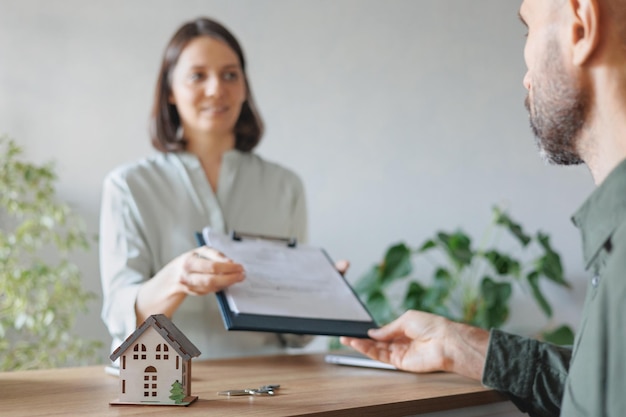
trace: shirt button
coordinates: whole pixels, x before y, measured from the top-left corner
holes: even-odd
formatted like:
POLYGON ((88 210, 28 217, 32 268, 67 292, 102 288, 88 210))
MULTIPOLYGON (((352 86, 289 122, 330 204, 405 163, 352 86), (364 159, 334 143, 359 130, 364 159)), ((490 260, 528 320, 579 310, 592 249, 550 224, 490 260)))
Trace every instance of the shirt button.
POLYGON ((593 276, 591 282, 593 288, 597 288, 598 285, 600 280, 599 274, 598 276, 597 274, 593 276))

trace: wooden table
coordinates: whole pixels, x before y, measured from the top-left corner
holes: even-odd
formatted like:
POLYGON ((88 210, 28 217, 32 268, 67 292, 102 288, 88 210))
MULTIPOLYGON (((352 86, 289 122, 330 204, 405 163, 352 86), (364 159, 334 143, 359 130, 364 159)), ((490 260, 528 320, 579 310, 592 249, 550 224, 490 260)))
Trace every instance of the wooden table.
POLYGON ((334 365, 325 363, 323 354, 270 356, 193 362, 192 394, 199 396, 199 400, 187 407, 175 406, 112 406, 108 403, 118 397, 118 378, 105 374, 103 366, 0 373, 0 416, 32 416, 184 416, 401 416, 467 407, 504 401, 501 395, 483 387, 478 383, 453 374, 439 373, 419 375, 404 372, 334 365), (282 385, 276 395, 263 397, 226 397, 216 395, 219 390, 253 387, 269 383, 282 385))

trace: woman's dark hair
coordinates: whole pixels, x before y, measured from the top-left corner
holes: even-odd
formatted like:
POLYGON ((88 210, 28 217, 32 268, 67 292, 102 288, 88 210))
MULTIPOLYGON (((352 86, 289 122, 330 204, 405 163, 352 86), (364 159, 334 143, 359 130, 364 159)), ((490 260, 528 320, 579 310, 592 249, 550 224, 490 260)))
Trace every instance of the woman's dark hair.
POLYGON ((174 35, 168 44, 164 53, 156 87, 154 101, 150 121, 150 132, 152 145, 158 150, 164 152, 173 152, 185 150, 187 143, 185 139, 177 135, 181 122, 176 106, 168 102, 172 92, 172 73, 183 50, 192 39, 201 36, 208 36, 219 40, 227 44, 238 55, 243 73, 247 93, 238 119, 234 127, 235 137, 235 148, 246 152, 252 150, 259 142, 263 133, 263 124, 253 99, 245 68, 245 58, 242 50, 236 38, 223 25, 209 18, 199 18, 182 25, 174 35))

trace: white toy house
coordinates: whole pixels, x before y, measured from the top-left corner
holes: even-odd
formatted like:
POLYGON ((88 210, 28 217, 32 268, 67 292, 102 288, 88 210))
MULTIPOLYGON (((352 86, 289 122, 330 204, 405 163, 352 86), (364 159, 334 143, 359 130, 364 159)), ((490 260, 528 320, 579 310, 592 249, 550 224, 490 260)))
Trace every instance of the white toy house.
POLYGON ((119 358, 120 378, 120 399, 110 404, 118 404, 187 405, 196 400, 198 396, 191 396, 191 359, 199 355, 200 351, 189 340, 164 314, 149 316, 140 327, 133 333, 110 355, 110 359, 114 361, 119 358))

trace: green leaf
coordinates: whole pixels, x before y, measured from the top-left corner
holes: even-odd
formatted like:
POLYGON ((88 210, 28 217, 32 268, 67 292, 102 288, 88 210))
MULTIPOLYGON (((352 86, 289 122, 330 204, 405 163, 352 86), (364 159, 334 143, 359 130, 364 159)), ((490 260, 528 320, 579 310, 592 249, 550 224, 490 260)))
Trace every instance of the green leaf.
POLYGON ((425 288, 418 282, 412 281, 408 285, 406 294, 403 301, 402 306, 405 310, 423 310, 424 308, 423 303, 423 299, 426 292, 425 288))
POLYGON ((445 304, 448 297, 450 293, 451 288, 446 285, 442 285, 440 283, 427 288, 426 289, 422 300, 423 310, 426 311, 444 315, 448 316, 448 309, 445 304))
POLYGON ((508 318, 509 313, 508 302, 512 293, 512 288, 510 283, 506 282, 496 282, 489 277, 484 277, 481 282, 480 289, 481 301, 479 305, 474 324, 486 329, 493 328, 498 328, 502 326, 508 318))
POLYGON ((552 309, 549 303, 543 294, 540 288, 538 280, 540 276, 538 272, 534 271, 527 275, 527 279, 532 291, 532 294, 538 304, 544 313, 548 317, 552 317, 552 309))
POLYGON ((445 316, 450 318, 450 314, 447 302, 451 292, 455 286, 454 280, 451 274, 447 269, 440 267, 435 271, 433 284, 425 291, 423 299, 423 307, 425 311, 427 311, 445 316))
POLYGON ((417 252, 419 253, 423 253, 431 249, 436 247, 437 245, 435 241, 431 239, 429 239, 423 243, 419 248, 417 252))
POLYGON ((443 244, 443 247, 453 263, 460 269, 465 266, 470 264, 474 255, 474 254, 471 248, 471 239, 461 231, 458 231, 452 234, 448 234, 443 232, 438 233, 437 236, 438 240, 443 244))
POLYGON ((484 253, 483 255, 490 263, 493 267, 496 272, 501 276, 511 275, 515 277, 515 278, 519 278, 521 273, 521 265, 519 261, 507 255, 494 250, 491 250, 484 253))
POLYGON ((428 287, 425 292, 423 300, 425 310, 431 311, 441 304, 444 298, 448 293, 440 287, 436 287, 428 287))
POLYGON ((434 281, 437 286, 449 288, 453 286, 453 277, 448 269, 440 267, 435 270, 434 276, 434 281))
POLYGON ((552 248, 550 243, 549 236, 539 232, 537 234, 537 239, 539 243, 544 250, 544 255, 538 258, 535 262, 536 270, 550 280, 559 285, 570 288, 570 284, 564 279, 563 269, 560 257, 552 248))
MULTIPOLYGON (((488 282, 493 289, 492 290, 496 296, 494 300, 494 306, 498 302, 506 303, 510 299, 512 292, 512 287, 510 283, 506 282, 495 282, 486 276, 483 283, 488 282)), ((484 290, 485 286, 480 287, 484 290)))
POLYGON ((552 331, 543 332, 542 335, 543 340, 555 344, 565 346, 569 346, 573 345, 575 336, 573 331, 568 325, 563 325, 552 331))
POLYGON ((496 207, 493 208, 495 219, 495 224, 503 226, 513 234, 524 248, 530 243, 531 239, 532 240, 530 236, 525 233, 520 224, 517 223, 510 218, 505 212, 496 207))
POLYGON ((371 294, 380 290, 380 281, 379 277, 380 273, 380 265, 373 265, 367 273, 362 276, 355 282, 354 287, 355 292, 360 295, 366 298, 371 294))
POLYGON ((379 277, 380 281, 383 286, 387 285, 399 278, 405 277, 412 272, 411 251, 403 242, 390 247, 387 251, 381 268, 379 277))
POLYGON ((394 320, 396 316, 393 311, 393 309, 386 296, 380 291, 371 294, 365 301, 365 303, 369 311, 379 325, 383 325, 388 323, 394 320))

